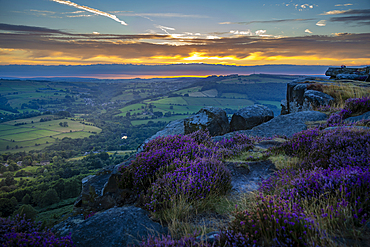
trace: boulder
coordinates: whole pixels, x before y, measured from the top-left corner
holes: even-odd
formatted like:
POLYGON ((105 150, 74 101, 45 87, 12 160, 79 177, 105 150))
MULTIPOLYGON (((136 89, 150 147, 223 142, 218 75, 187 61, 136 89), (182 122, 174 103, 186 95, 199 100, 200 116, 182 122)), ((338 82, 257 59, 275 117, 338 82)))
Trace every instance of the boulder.
POLYGON ((233 115, 230 123, 230 127, 231 131, 240 130, 244 130, 251 129, 256 126, 270 120, 274 117, 274 112, 267 107, 262 105, 252 105, 239 110, 235 113, 233 115))
POLYGON ((294 134, 307 129, 306 122, 313 121, 319 121, 324 120, 328 117, 326 114, 316 111, 305 111, 301 112, 293 113, 285 115, 280 115, 276 117, 269 121, 255 127, 250 130, 242 130, 233 132, 220 136, 213 137, 214 140, 229 139, 237 133, 244 134, 248 136, 255 136, 268 137, 281 136, 292 137, 294 134))
POLYGON ((131 161, 130 159, 123 164, 115 165, 104 168, 95 175, 91 175, 83 179, 82 180, 82 188, 81 193, 77 199, 74 204, 74 213, 82 213, 86 211, 92 211, 96 212, 104 210, 111 208, 115 206, 120 206, 126 204, 132 203, 136 201, 137 197, 134 193, 129 190, 123 190, 118 187, 118 181, 120 180, 121 176, 118 171, 120 166, 124 165, 128 165, 131 161))
POLYGON ((309 108, 316 107, 324 106, 325 105, 329 105, 334 102, 334 98, 329 95, 319 91, 311 90, 306 90, 303 95, 305 102, 305 104, 307 104, 309 108))
POLYGON ((196 114, 184 120, 184 129, 185 134, 189 134, 194 132, 200 130, 200 129, 209 131, 211 136, 222 135, 230 131, 230 127, 229 122, 225 111, 220 108, 214 107, 204 107, 196 114))
POLYGON ((73 217, 54 226, 53 231, 59 236, 66 236, 71 232, 71 238, 76 246, 91 247, 114 246, 126 246, 138 244, 141 240, 149 235, 162 234, 168 235, 168 230, 150 219, 146 210, 132 206, 128 206, 126 207, 115 207, 101 213, 97 213, 91 217, 84 220, 81 216, 73 217))
POLYGON ((349 123, 351 122, 355 122, 363 120, 370 120, 370 111, 368 112, 367 112, 361 115, 353 117, 350 117, 344 120, 344 121, 349 123))
POLYGON ((281 115, 284 115, 297 112, 306 111, 311 111, 315 107, 327 105, 334 101, 332 97, 322 92, 314 90, 308 90, 307 88, 312 85, 318 82, 311 78, 307 78, 304 80, 295 80, 287 84, 287 89, 286 100, 281 101, 281 105, 282 107, 281 111, 281 115))

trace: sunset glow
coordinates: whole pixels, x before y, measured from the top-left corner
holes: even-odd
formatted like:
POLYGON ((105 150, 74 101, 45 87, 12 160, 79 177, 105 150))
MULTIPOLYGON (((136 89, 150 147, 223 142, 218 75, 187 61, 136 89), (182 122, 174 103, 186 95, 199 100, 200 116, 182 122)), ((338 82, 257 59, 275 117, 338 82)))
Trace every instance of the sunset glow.
POLYGON ((295 3, 283 4, 277 1, 236 1, 214 5, 208 0, 202 1, 202 6, 197 6, 195 1, 191 1, 185 5, 178 3, 159 5, 143 0, 136 3, 124 4, 119 1, 111 0, 98 4, 88 4, 78 1, 51 0, 47 1, 36 0, 31 4, 23 0, 2 3, 0 26, 0 65, 20 64, 35 65, 79 65, 102 64, 138 64, 142 65, 198 63, 247 66, 273 64, 318 65, 338 66, 344 64, 355 66, 368 64, 370 57, 370 50, 367 44, 370 39, 369 24, 369 16, 370 2, 358 0, 343 5, 333 0, 308 4, 301 1, 295 3), (142 8, 143 5, 150 7, 151 11, 142 8), (209 4, 215 6, 213 10, 208 9, 209 4))

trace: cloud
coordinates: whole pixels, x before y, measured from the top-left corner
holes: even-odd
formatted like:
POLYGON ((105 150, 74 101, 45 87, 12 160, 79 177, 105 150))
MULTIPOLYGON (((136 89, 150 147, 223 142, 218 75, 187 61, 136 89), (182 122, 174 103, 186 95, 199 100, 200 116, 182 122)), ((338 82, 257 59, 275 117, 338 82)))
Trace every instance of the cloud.
POLYGON ((347 10, 336 14, 338 15, 342 15, 343 16, 334 17, 330 18, 329 21, 334 22, 342 22, 349 23, 354 22, 359 25, 370 25, 370 9, 357 9, 353 10, 347 10))
POLYGON ((122 24, 122 25, 126 25, 128 24, 123 21, 119 20, 116 16, 102 11, 85 6, 79 5, 70 1, 62 0, 50 0, 61 4, 63 4, 68 5, 73 7, 87 11, 95 14, 105 16, 114 20, 122 24))
POLYGON ((321 15, 333 15, 342 14, 348 11, 349 10, 334 10, 330 11, 320 14, 321 15))
POLYGON ((321 20, 317 22, 316 25, 322 27, 322 26, 326 26, 326 20, 321 20))
POLYGON ((166 34, 170 35, 170 34, 167 30, 175 31, 174 30, 176 29, 174 28, 168 27, 160 25, 155 25, 155 27, 160 29, 166 33, 166 34))
POLYGON ((116 15, 125 16, 133 16, 148 17, 152 17, 169 18, 209 18, 209 16, 199 15, 189 15, 177 13, 138 13, 126 12, 122 12, 116 15))
POLYGON ((334 6, 350 6, 354 4, 349 3, 347 4, 337 4, 334 6))
POLYGON ((254 23, 274 23, 289 22, 306 21, 311 21, 316 19, 308 18, 310 19, 282 19, 274 20, 262 21, 258 21, 240 22, 221 22, 218 24, 224 25, 237 24, 246 25, 254 23))
MULTIPOLYGON (((269 61, 282 58, 301 59, 320 61, 324 58, 333 61, 337 61, 341 59, 370 59, 370 54, 363 52, 368 50, 368 40, 370 40, 370 33, 338 35, 310 35, 299 37, 284 37, 244 36, 218 37, 218 39, 208 39, 202 36, 195 38, 181 37, 177 38, 170 35, 142 35, 89 34, 67 33, 59 30, 47 29, 41 27, 23 26, 0 24, 0 29, 14 32, 0 32, 0 47, 16 54, 20 51, 25 52, 23 60, 32 63, 39 61, 45 63, 52 60, 56 63, 71 61, 78 63, 86 63, 103 59, 104 63, 125 62, 137 63, 180 62, 198 53, 200 58, 216 58, 220 60, 233 57, 233 61, 244 60, 248 61, 252 60, 269 61)), ((265 30, 258 30, 258 35, 265 35, 265 30)), ((2 59, 2 64, 8 60, 2 59)))
POLYGON ((38 33, 60 34, 70 34, 59 30, 52 29, 40 27, 30 26, 19 25, 15 25, 0 23, 0 30, 11 31, 29 32, 38 33))
POLYGON ((308 29, 305 30, 306 33, 310 33, 311 34, 313 32, 308 29))

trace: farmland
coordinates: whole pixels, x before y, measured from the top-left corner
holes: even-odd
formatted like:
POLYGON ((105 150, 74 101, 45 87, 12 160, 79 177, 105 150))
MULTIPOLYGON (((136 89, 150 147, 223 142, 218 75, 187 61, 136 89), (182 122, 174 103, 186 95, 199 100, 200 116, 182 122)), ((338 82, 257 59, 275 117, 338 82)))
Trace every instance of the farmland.
POLYGON ((34 150, 38 150, 50 145, 57 140, 67 137, 74 139, 75 138, 84 138, 101 132, 100 128, 93 126, 93 124, 79 119, 73 118, 51 120, 54 117, 51 115, 44 115, 26 119, 21 119, 5 122, 0 124, 0 152, 11 151, 9 152, 14 152, 34 150), (51 121, 40 122, 41 119, 49 119, 51 121), (66 123, 64 128, 60 124, 60 123, 66 123))

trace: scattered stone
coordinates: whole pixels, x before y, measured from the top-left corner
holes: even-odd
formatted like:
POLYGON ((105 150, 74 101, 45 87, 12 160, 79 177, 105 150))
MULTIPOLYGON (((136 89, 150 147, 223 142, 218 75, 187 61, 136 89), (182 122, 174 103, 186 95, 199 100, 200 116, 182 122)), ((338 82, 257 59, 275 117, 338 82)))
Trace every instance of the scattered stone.
POLYGON ((196 114, 184 120, 184 124, 185 134, 189 134, 199 130, 208 130, 211 136, 215 136, 224 134, 230 131, 230 127, 229 122, 225 111, 220 108, 214 107, 204 107, 196 114))
POLYGON ((233 115, 230 123, 230 127, 231 131, 240 130, 244 130, 251 129, 256 126, 270 120, 274 117, 274 112, 267 107, 262 105, 252 105, 239 110, 235 113, 233 115))
POLYGON ((141 240, 149 235, 168 235, 168 230, 150 219, 146 210, 132 206, 126 207, 115 207, 100 213, 98 213, 85 220, 78 218, 73 218, 56 225, 53 230, 58 236, 65 236, 72 232, 71 238, 76 246, 102 247, 103 246, 125 246, 139 244, 141 240))

